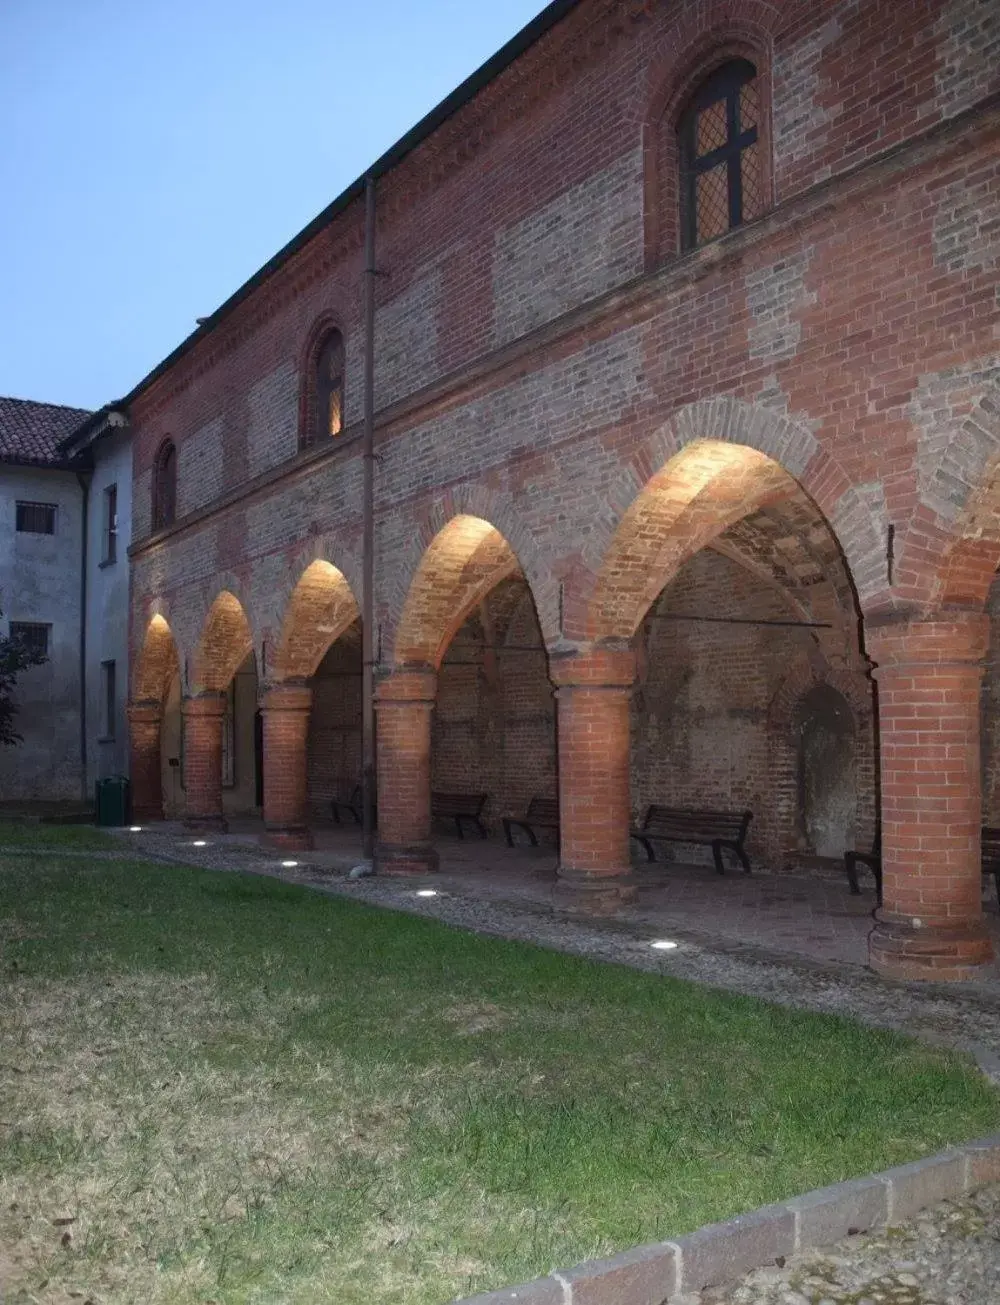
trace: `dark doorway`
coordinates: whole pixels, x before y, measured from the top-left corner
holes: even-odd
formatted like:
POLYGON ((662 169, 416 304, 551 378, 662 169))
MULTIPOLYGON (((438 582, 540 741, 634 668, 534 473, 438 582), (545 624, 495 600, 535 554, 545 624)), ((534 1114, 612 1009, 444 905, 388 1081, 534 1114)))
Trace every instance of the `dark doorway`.
POLYGON ((823 857, 841 858, 846 848, 854 848, 857 800, 854 757, 855 748, 853 715, 846 699, 829 685, 819 684, 808 691, 799 703, 795 719, 798 742, 798 794, 799 818, 808 851, 823 857))

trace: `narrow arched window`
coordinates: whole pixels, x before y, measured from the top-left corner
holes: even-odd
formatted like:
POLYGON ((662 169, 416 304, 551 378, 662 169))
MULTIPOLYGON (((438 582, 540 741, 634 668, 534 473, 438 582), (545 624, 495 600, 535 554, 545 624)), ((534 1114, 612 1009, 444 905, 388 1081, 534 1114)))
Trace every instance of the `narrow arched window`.
POLYGON ((173 524, 176 515, 177 463, 176 447, 172 441, 166 440, 159 450, 154 467, 153 486, 153 530, 163 529, 173 524))
POLYGON ((339 436, 343 430, 344 356, 343 338, 338 330, 332 330, 323 339, 316 356, 315 371, 315 425, 312 437, 313 441, 321 441, 339 436))
POLYGON ((679 123, 681 175, 681 219, 682 247, 686 249, 701 245, 759 216, 763 209, 763 185, 759 137, 760 101, 756 67, 746 59, 727 61, 707 78, 691 97, 679 123))

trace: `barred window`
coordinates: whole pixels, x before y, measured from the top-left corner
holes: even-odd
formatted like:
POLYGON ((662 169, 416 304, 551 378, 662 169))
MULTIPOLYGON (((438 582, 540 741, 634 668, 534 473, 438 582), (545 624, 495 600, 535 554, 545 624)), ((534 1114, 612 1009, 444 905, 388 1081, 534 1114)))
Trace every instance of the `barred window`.
POLYGON ((756 69, 748 60, 738 59, 723 64, 695 91, 680 121, 679 132, 681 171, 681 216, 682 246, 687 249, 701 245, 759 216, 763 210, 763 183, 759 140, 760 100, 756 69))
POLYGON ((56 505, 44 503, 16 501, 16 533, 33 533, 53 535, 55 531, 56 515, 56 505))
POLYGON ((10 621, 9 634, 12 641, 19 643, 29 651, 41 657, 48 657, 51 625, 45 623, 23 622, 10 621))

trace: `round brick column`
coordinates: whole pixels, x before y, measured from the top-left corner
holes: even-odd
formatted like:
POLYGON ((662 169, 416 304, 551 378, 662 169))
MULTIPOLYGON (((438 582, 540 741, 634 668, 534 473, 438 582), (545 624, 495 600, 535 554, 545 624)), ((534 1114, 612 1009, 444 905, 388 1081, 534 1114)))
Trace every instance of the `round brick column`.
POLYGON ((992 958, 992 948, 981 910, 981 866, 980 685, 989 632, 986 615, 969 613, 928 621, 901 621, 866 624, 866 649, 877 666, 881 770, 883 899, 870 940, 870 963, 877 972, 893 978, 951 980, 974 977, 992 958))
POLYGON ((431 717, 436 695, 436 673, 430 670, 399 671, 379 684, 376 691, 378 788, 378 840, 375 853, 376 871, 385 874, 422 874, 438 869, 438 855, 431 841, 431 717))
POLYGON ((302 684, 283 684, 268 688, 261 697, 264 781, 263 788, 264 842, 273 846, 295 850, 309 850, 314 844, 307 822, 307 773, 308 737, 313 690, 302 684))
POLYGON ((182 705, 184 740, 185 825, 192 830, 213 830, 225 832, 227 828, 222 802, 222 745, 226 695, 221 693, 210 692, 183 699, 182 705))
POLYGON ((162 708, 160 702, 150 701, 131 702, 126 709, 129 724, 130 772, 130 789, 132 818, 134 822, 162 821, 163 815, 161 742, 162 708))
POLYGON ((569 657, 552 657, 549 670, 556 686, 560 817, 560 854, 557 883, 590 910, 611 910, 635 897, 630 854, 630 697, 635 675, 634 652, 600 649, 569 657))

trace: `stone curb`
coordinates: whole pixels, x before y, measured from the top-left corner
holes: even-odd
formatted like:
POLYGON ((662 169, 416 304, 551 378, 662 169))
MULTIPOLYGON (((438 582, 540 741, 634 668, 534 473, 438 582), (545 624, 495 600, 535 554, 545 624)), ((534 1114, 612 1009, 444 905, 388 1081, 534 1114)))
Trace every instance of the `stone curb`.
POLYGON ((609 1259, 584 1262, 568 1270, 553 1270, 546 1278, 457 1301, 453 1305, 669 1305, 674 1297, 725 1282, 794 1253, 827 1246, 852 1234, 873 1230, 907 1220, 921 1210, 944 1199, 960 1197, 990 1183, 1000 1182, 1000 1133, 882 1173, 834 1185, 703 1228, 678 1239, 636 1247, 609 1259))

